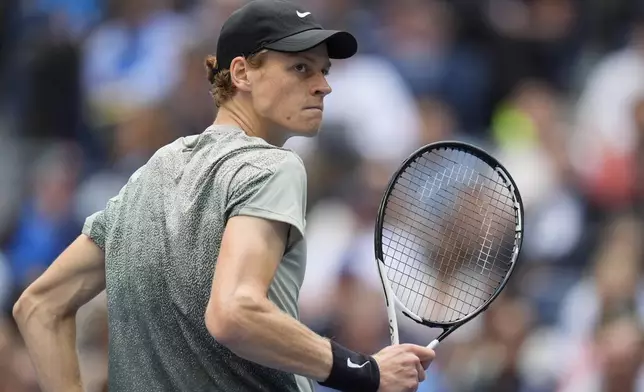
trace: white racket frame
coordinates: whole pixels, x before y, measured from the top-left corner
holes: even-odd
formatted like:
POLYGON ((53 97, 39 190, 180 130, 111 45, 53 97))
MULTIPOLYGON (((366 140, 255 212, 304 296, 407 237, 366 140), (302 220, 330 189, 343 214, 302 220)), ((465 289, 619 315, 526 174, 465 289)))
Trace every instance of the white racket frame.
MULTIPOLYGON (((423 319, 418 316, 408 309, 394 294, 392 290, 390 281, 386 273, 383 260, 377 259, 378 270, 382 281, 386 299, 386 305, 389 324, 390 337, 392 345, 396 345, 399 344, 399 335, 396 309, 399 308, 410 318, 419 323, 423 323, 423 319)), ((433 349, 437 347, 439 342, 436 338, 426 347, 433 349)))

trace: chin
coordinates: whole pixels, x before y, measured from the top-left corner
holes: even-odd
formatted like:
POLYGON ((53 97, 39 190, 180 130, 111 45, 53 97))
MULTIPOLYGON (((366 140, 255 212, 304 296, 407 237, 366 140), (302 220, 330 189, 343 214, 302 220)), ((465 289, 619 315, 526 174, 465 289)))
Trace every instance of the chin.
POLYGON ((321 127, 321 121, 310 122, 304 123, 296 127, 291 127, 291 133, 295 136, 312 137, 316 136, 319 132, 321 127))

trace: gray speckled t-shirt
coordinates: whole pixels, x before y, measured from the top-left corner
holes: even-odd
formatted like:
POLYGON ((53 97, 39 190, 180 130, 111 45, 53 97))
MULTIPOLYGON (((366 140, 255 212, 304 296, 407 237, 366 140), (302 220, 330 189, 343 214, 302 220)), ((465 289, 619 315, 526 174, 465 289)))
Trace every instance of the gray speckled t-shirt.
POLYGON ((242 359, 217 342, 206 329, 204 318, 221 241, 227 218, 242 214, 283 221, 292 225, 289 235, 289 244, 269 291, 269 298, 283 311, 296 318, 298 295, 305 274, 306 250, 304 237, 306 198, 306 172, 300 159, 291 151, 273 146, 258 138, 249 137, 239 128, 227 126, 211 126, 203 134, 182 138, 162 148, 133 175, 117 196, 111 199, 104 210, 89 217, 82 231, 105 251, 109 334, 109 392, 197 391, 253 391, 308 392, 313 390, 312 382, 301 377, 268 368, 242 359))

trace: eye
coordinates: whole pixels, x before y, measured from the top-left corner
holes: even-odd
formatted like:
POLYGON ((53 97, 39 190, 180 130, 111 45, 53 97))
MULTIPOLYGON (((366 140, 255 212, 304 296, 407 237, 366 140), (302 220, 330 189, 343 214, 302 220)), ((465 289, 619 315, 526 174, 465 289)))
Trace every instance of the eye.
POLYGON ((308 66, 305 64, 302 63, 300 64, 295 65, 294 69, 298 72, 300 73, 304 73, 308 72, 308 66))
POLYGON ((322 72, 324 76, 328 76, 330 72, 331 71, 327 68, 326 68, 322 70, 322 72))

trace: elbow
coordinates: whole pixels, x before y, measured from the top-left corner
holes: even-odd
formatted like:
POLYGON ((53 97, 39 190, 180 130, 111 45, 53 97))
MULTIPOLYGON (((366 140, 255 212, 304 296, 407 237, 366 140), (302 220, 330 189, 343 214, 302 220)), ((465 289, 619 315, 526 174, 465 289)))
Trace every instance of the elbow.
POLYGON ((24 301, 22 295, 15 303, 12 310, 12 315, 15 321, 19 324, 20 324, 20 322, 24 316, 26 304, 25 306, 24 301))
POLYGON ((19 326, 25 326, 37 319, 39 323, 48 325, 53 324, 56 320, 54 314, 48 306, 46 301, 41 298, 40 296, 33 293, 28 289, 21 294, 21 295, 14 305, 12 310, 12 314, 15 321, 19 326))
POLYGON ((212 298, 208 305, 205 316, 205 324, 210 334, 221 344, 236 352, 243 347, 241 346, 251 341, 252 327, 256 321, 254 315, 259 312, 263 312, 265 307, 261 299, 257 299, 249 296, 238 296, 226 302, 212 298))
POLYGON ((20 295, 20 296, 13 306, 12 313, 14 319, 19 326, 25 324, 28 319, 35 314, 40 312, 41 305, 40 307, 36 298, 31 294, 27 290, 20 295))
POLYGON ((206 326, 211 336, 219 343, 229 348, 234 351, 233 348, 239 344, 242 339, 241 335, 243 334, 240 328, 235 327, 239 322, 236 316, 230 311, 226 310, 226 314, 222 311, 212 314, 211 312, 207 312, 206 317, 206 326))

